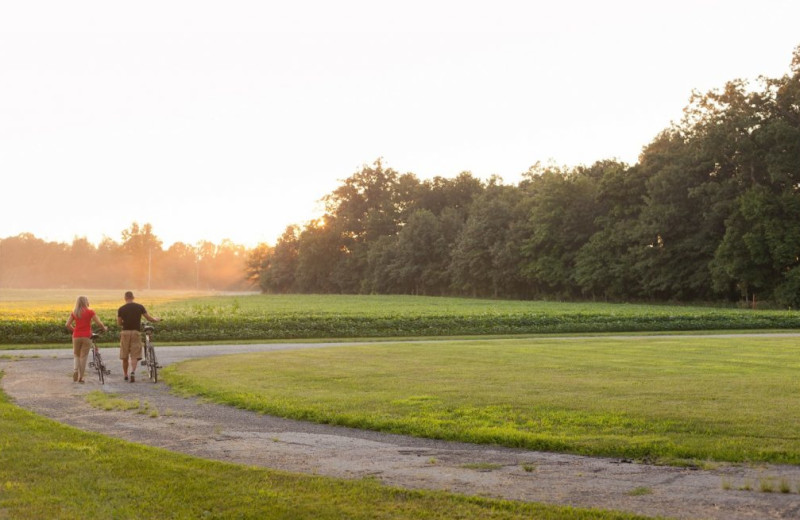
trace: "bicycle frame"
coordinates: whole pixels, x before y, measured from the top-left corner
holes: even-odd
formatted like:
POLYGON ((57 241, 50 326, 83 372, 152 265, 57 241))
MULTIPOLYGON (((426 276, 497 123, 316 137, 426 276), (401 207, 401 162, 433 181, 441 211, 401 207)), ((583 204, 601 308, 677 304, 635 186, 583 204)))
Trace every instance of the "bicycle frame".
POLYGON ((94 368, 98 375, 101 386, 104 383, 105 374, 106 375, 110 374, 110 370, 106 368, 99 350, 96 344, 96 340, 101 336, 94 332, 91 336, 91 348, 92 360, 89 364, 89 367, 94 368))
POLYGON ((153 337, 154 327, 147 325, 144 329, 145 336, 144 357, 141 364, 147 366, 148 374, 150 379, 153 383, 157 383, 158 379, 158 368, 160 368, 157 362, 152 337, 153 337))

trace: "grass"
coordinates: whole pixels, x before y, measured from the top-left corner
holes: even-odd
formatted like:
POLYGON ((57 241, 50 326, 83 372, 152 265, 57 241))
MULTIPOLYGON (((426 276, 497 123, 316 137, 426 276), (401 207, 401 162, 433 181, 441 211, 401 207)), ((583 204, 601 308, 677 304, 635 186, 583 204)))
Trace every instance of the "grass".
POLYGON ((489 472, 501 469, 503 468, 503 464, 480 462, 476 463, 467 463, 460 466, 465 469, 470 469, 483 472, 489 472))
POLYGON ((209 519, 430 519, 476 518, 497 519, 632 519, 641 517, 627 514, 466 497, 440 492, 406 491, 383 486, 373 479, 350 481, 294 474, 199 459, 84 432, 35 415, 11 404, 5 394, 0 393, 0 519, 21 518, 32 520, 99 518, 130 519, 138 518, 209 519))
MULTIPOLYGON (((778 480, 777 491, 783 494, 789 494, 793 492, 793 487, 791 482, 784 477, 779 478, 775 477, 762 477, 759 482, 759 487, 758 491, 764 493, 772 493, 776 491, 776 487, 775 480, 778 480)), ((722 479, 721 486, 723 490, 753 491, 753 485, 751 481, 747 480, 741 485, 737 489, 729 479, 722 479)), ((797 492, 800 493, 800 482, 797 485, 797 492)))
MULTIPOLYGON (((749 330, 800 328, 800 314, 796 311, 762 310, 685 306, 542 302, 408 296, 350 295, 264 295, 206 296, 196 293, 164 292, 151 291, 138 294, 137 301, 144 304, 152 314, 166 319, 158 325, 158 342, 172 342, 316 339, 368 337, 372 338, 526 334, 634 332, 744 329, 749 330)), ((78 293, 51 291, 14 291, 2 290, 0 297, 0 345, 56 345, 70 341, 63 325, 78 293)), ((104 322, 113 326, 105 341, 113 342, 116 338, 115 316, 117 307, 122 303, 119 292, 99 291, 83 291, 89 296, 93 307, 104 322)))
POLYGON ((516 339, 384 344, 238 355, 188 361, 165 369, 165 380, 179 390, 251 410, 299 419, 434 438, 591 455, 615 456, 670 463, 705 461, 800 463, 800 439, 796 427, 800 400, 797 379, 800 368, 800 342, 794 337, 678 337, 610 339, 588 337, 581 339, 516 339))
POLYGON ((139 410, 142 406, 139 399, 127 399, 119 397, 119 395, 114 393, 108 393, 98 390, 87 393, 85 400, 90 404, 96 408, 107 411, 112 411, 139 410))
MULTIPOLYGON (((93 406, 99 409, 107 411, 117 411, 136 410, 138 414, 155 418, 161 415, 158 410, 151 405, 147 400, 143 402, 138 399, 127 399, 119 397, 119 394, 113 393, 108 393, 97 390, 88 393, 86 396, 86 401, 93 406)), ((172 415, 172 412, 168 411, 164 415, 172 415)))

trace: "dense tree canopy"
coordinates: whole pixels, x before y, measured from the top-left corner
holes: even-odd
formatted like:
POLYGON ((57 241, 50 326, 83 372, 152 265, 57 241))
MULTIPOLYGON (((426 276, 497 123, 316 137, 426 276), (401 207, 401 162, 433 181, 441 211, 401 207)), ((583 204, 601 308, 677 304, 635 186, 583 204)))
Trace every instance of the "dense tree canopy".
POLYGON ((789 73, 781 78, 760 78, 756 88, 736 79, 720 89, 692 95, 683 119, 661 132, 641 153, 638 163, 631 166, 611 159, 573 168, 535 165, 515 187, 495 178, 485 182, 464 171, 454 179, 419 180, 412 173, 400 174, 378 160, 345 179, 340 187, 325 198, 326 212, 322 219, 288 230, 260 260, 258 278, 263 291, 437 294, 527 298, 580 298, 670 300, 771 300, 785 306, 800 306, 800 47, 796 48, 789 73))

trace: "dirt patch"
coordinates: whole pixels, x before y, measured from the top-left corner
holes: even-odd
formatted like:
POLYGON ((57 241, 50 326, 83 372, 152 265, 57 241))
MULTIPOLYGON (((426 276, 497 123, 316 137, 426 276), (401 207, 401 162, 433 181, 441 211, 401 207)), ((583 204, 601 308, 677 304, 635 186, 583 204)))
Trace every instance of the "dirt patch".
MULTIPOLYGON (((352 479, 374 477, 388 485, 416 489, 436 489, 471 495, 590 508, 599 508, 679 518, 751 519, 778 518, 800 518, 800 467, 767 465, 756 467, 722 465, 712 470, 652 466, 615 459, 585 457, 431 440, 287 420, 171 395, 166 384, 146 382, 144 369, 137 372, 140 380, 133 384, 123 381, 116 349, 103 349, 112 371, 103 387, 90 374, 85 385, 71 382, 71 349, 60 351, 9 351, 4 353, 37 358, 0 359, 3 389, 19 406, 75 427, 199 457, 297 472, 352 479), (85 395, 96 389, 147 404, 148 412, 99 410, 86 403, 85 395), (781 480, 790 484, 792 493, 779 493, 781 480), (760 491, 763 482, 773 483, 773 493, 760 491)), ((333 347, 344 344, 272 344, 268 345, 173 347, 159 349, 160 360, 163 365, 185 359, 229 353, 287 349, 333 347)))

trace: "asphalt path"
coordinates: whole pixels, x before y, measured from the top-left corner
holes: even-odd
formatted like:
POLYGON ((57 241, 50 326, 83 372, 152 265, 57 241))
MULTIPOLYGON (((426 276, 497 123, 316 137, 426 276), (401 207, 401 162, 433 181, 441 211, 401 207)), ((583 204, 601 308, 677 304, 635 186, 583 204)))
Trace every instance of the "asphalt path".
MULTIPOLYGON (((123 382, 117 348, 101 349, 112 372, 102 387, 93 373, 87 373, 86 384, 72 383, 72 349, 0 351, 0 370, 5 371, 0 385, 16 404, 41 415, 81 429, 204 458, 310 474, 350 479, 375 478, 388 485, 412 489, 438 489, 469 495, 632 512, 645 515, 684 518, 743 519, 800 518, 800 467, 771 465, 745 466, 721 464, 711 469, 663 467, 610 458, 585 457, 425 439, 288 420, 174 395, 164 383, 147 382, 144 367, 137 369, 137 383, 123 382), (87 404, 86 393, 98 390, 145 403, 153 414, 134 411, 102 411, 87 404), (791 493, 777 492, 782 479, 793 487, 791 493), (776 492, 761 492, 761 482, 772 482, 776 492)), ((157 348, 162 366, 193 358, 250 352, 264 352, 293 349, 344 347, 346 343, 215 345, 157 348)))

